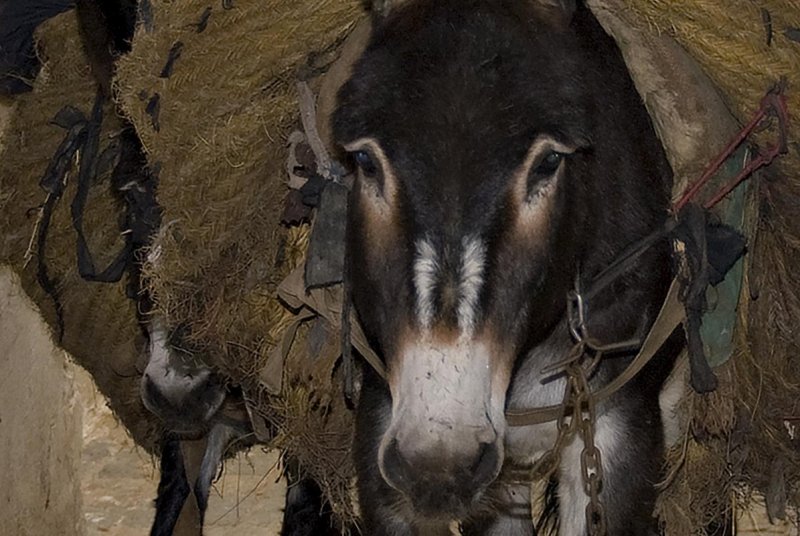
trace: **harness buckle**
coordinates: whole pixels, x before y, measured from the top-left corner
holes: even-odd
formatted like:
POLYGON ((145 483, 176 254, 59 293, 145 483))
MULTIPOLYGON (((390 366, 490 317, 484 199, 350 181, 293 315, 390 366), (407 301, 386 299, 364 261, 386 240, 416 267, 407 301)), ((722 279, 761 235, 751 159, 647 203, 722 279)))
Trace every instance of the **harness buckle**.
POLYGON ((570 332, 576 343, 584 344, 588 348, 596 352, 603 353, 612 353, 632 351, 640 347, 642 342, 641 338, 637 337, 618 342, 605 344, 590 336, 587 326, 587 306, 586 299, 583 294, 580 287, 580 280, 579 275, 576 278, 574 288, 567 293, 567 319, 570 332))
POLYGON ((580 274, 576 275, 574 288, 567 293, 567 307, 568 323, 571 334, 576 342, 583 342, 587 338, 586 329, 586 319, 585 300, 580 288, 580 274))

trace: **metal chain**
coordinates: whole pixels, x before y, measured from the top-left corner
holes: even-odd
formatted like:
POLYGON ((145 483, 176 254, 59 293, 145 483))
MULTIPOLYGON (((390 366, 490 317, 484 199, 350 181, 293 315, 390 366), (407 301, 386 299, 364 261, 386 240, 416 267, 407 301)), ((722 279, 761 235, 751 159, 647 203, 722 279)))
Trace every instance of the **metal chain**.
POLYGON ((587 532, 590 536, 605 536, 607 529, 603 506, 600 497, 602 486, 603 475, 601 454, 594 441, 595 430, 594 429, 596 416, 594 399, 591 394, 587 378, 586 369, 576 361, 568 366, 566 371, 571 383, 575 384, 575 400, 573 420, 577 421, 583 443, 583 447, 580 457, 581 469, 584 491, 590 499, 585 511, 587 532))
MULTIPOLYGON (((556 471, 560 465, 560 456, 563 449, 576 434, 578 430, 578 421, 574 417, 576 387, 575 380, 567 374, 564 393, 556 421, 557 435, 553 447, 534 463, 533 467, 526 471, 526 479, 532 482, 547 478, 556 471)), ((570 350, 566 358, 561 362, 566 363, 578 362, 585 353, 585 346, 582 342, 578 342, 570 350)))
POLYGON ((566 384, 558 418, 556 419, 557 433, 556 441, 551 449, 535 463, 529 474, 531 482, 547 477, 559 468, 563 449, 580 433, 583 446, 580 458, 583 488, 590 500, 585 511, 588 536, 605 536, 607 531, 605 514, 600 497, 603 476, 601 454, 594 442, 596 413, 594 400, 588 382, 588 378, 602 356, 595 355, 587 361, 589 348, 585 341, 579 341, 573 346, 565 359, 561 361, 565 374, 566 384))

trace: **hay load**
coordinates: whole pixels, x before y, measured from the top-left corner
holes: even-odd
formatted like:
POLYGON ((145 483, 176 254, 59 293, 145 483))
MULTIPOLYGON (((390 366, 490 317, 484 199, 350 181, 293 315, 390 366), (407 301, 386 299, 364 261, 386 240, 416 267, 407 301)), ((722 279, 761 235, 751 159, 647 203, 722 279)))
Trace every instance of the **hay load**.
MULTIPOLYGON (((191 2, 144 1, 131 52, 118 62, 115 83, 117 104, 141 138, 150 168, 157 171, 162 224, 148 253, 144 276, 157 308, 171 326, 184 326, 190 350, 243 390, 254 415, 278 431, 262 437, 289 451, 323 486, 337 513, 346 521, 356 516, 348 493, 352 472, 349 452, 351 416, 344 404, 338 363, 341 298, 335 287, 290 299, 298 284, 282 286, 282 298, 294 307, 288 309, 279 299, 279 284, 304 262, 310 225, 287 228, 280 224, 287 179, 288 139, 301 125, 296 82, 303 79, 320 98, 320 134, 326 139, 325 111, 346 64, 335 64, 346 38, 365 16, 359 0, 191 2)), ((710 395, 688 394, 683 407, 689 423, 671 457, 672 466, 659 511, 669 534, 692 534, 723 518, 755 489, 767 495, 774 517, 800 504, 800 434, 791 432, 797 424, 800 383, 798 344, 792 334, 800 318, 800 281, 792 269, 800 258, 800 220, 795 215, 800 197, 800 126, 795 121, 789 133, 789 155, 749 193, 755 211, 748 217, 751 239, 739 304, 734 356, 716 368, 720 388, 710 395)), ((747 1, 706 0, 687 6, 677 1, 592 0, 588 3, 621 46, 668 151, 679 184, 691 180, 757 108, 763 93, 782 77, 788 78, 790 110, 800 110, 800 47, 790 30, 800 28, 800 12, 787 0, 771 0, 758 7, 747 1)), ((65 104, 90 113, 95 90, 72 12, 43 25, 38 38, 46 63, 32 94, 17 97, 17 113, 0 165, 0 223, 4 236, 0 259, 14 267, 52 326, 58 325, 52 299, 37 283, 37 257, 26 264, 26 252, 37 221, 35 210, 47 195, 37 184, 65 133, 48 123, 65 104)), ((83 282, 75 266, 75 238, 68 209, 76 185, 67 184, 63 199, 55 208, 44 253, 48 273, 56 281, 65 323, 63 344, 93 376, 137 441, 151 449, 159 432, 138 400, 137 364, 143 343, 133 301, 126 297, 124 285, 83 282)), ((120 246, 119 203, 102 182, 93 187, 84 220, 90 245, 110 259, 120 246)), ((775 136, 769 129, 758 138, 764 146, 775 136)), ((110 137, 116 129, 110 119, 104 130, 110 137)))
MULTIPOLYGON (((800 282, 792 267, 798 258, 796 200, 800 190, 800 151, 796 142, 800 127, 795 121, 790 126, 788 155, 758 181, 749 216, 752 231, 738 310, 733 357, 715 368, 720 384, 716 392, 705 395, 689 394, 683 406, 689 421, 685 436, 673 452, 671 478, 666 482, 659 512, 665 525, 674 534, 692 534, 723 518, 733 518, 757 489, 764 496, 771 520, 784 519, 800 500, 800 446, 795 429, 800 381, 793 356, 797 354, 797 339, 790 334, 796 329, 800 305, 797 294, 800 282)), ((764 91, 782 79, 789 80, 788 108, 795 111, 800 103, 797 87, 800 64, 800 44, 791 37, 800 23, 800 13, 792 2, 766 2, 759 6, 746 2, 723 3, 702 1, 689 4, 677 2, 628 2, 616 11, 619 18, 654 35, 670 35, 698 62, 718 90, 723 102, 739 122, 746 122, 757 110, 764 91)), ((775 142, 775 124, 756 138, 762 149, 775 142)))
MULTIPOLYGON (((39 53, 45 63, 32 92, 14 97, 15 111, 4 140, 0 166, 0 225, 3 237, 0 247, 0 261, 9 265, 20 274, 23 286, 38 306, 58 338, 60 317, 64 320, 61 343, 94 377, 100 390, 109 398, 110 405, 137 442, 149 450, 154 449, 158 425, 153 422, 140 400, 138 363, 143 342, 136 315, 136 304, 126 296, 126 283, 103 284, 84 281, 79 274, 76 261, 77 238, 72 224, 71 203, 77 192, 77 170, 73 169, 60 197, 51 195, 39 184, 68 131, 51 122, 66 105, 87 116, 91 114, 96 91, 89 60, 83 50, 75 12, 67 12, 44 23, 38 30, 39 53), (46 226, 43 209, 49 197, 52 201, 52 216, 46 226), (43 276, 53 284, 47 292, 40 283, 43 276), (54 295, 63 314, 57 314, 54 295)), ((100 175, 90 192, 88 205, 83 215, 85 233, 98 266, 107 266, 124 244, 119 222, 122 209, 120 200, 111 192, 109 173, 100 175)), ((121 127, 114 117, 113 106, 105 106, 101 150, 114 143, 121 127)))
POLYGON ((279 224, 286 192, 286 148, 288 133, 300 124, 295 84, 299 76, 314 84, 335 57, 336 49, 360 15, 360 2, 236 2, 229 10, 201 1, 177 3, 153 2, 136 34, 131 52, 119 63, 116 81, 121 107, 137 128, 151 164, 160 170, 158 202, 163 212, 163 222, 144 268, 146 283, 169 326, 185 326, 190 350, 242 388, 253 412, 280 431, 269 440, 299 457, 302 467, 321 482, 337 511, 346 519, 352 510, 349 501, 349 423, 340 397, 320 395, 318 386, 287 382, 282 392, 271 392, 261 384, 281 378, 282 370, 267 369, 268 357, 294 316, 277 301, 277 284, 302 261, 308 226, 286 229, 279 224), (319 399, 333 399, 334 410, 319 399))
POLYGON ((158 166, 162 177, 157 198, 164 212, 164 224, 147 271, 148 280, 170 325, 188 324, 192 339, 202 351, 215 354, 213 361, 236 380, 257 375, 274 340, 269 338, 282 313, 274 298, 275 285, 300 259, 297 234, 289 238, 279 225, 285 182, 284 172, 286 133, 298 120, 294 82, 300 66, 305 65, 309 73, 326 68, 331 48, 347 33, 358 12, 358 2, 286 3, 237 2, 231 9, 213 9, 201 32, 197 25, 210 3, 196 0, 179 4, 153 2, 148 24, 140 25, 131 53, 119 63, 117 81, 120 104, 136 126, 151 162, 158 166))

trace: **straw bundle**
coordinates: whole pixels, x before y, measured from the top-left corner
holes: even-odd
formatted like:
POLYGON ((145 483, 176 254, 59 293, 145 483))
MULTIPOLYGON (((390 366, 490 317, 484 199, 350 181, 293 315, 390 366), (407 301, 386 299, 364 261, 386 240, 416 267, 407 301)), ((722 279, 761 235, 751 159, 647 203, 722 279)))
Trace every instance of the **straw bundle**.
POLYGON ((201 0, 182 2, 152 2, 152 33, 144 23, 138 29, 131 52, 119 63, 117 81, 121 105, 136 126, 152 164, 160 169, 158 201, 163 210, 163 229, 156 242, 157 253, 146 266, 146 275, 160 311, 171 326, 186 325, 196 349, 236 382, 259 373, 284 311, 274 299, 275 286, 290 268, 302 261, 298 234, 288 236, 278 223, 285 189, 284 165, 286 132, 298 121, 294 83, 299 65, 313 70, 331 46, 346 34, 358 11, 358 1, 292 2, 237 1, 229 11, 201 0), (180 50, 168 77, 164 72, 171 51, 180 50), (202 33, 197 25, 207 8, 212 10, 202 33))
MULTIPOLYGON (((34 86, 33 92, 16 97, 16 108, 0 158, 0 227, 4 239, 0 243, 0 262, 9 264, 19 273, 24 287, 38 305, 49 325, 57 332, 57 322, 53 299, 42 290, 37 280, 36 240, 29 260, 26 255, 31 238, 41 229, 38 213, 48 194, 38 185, 66 131, 51 122, 57 112, 69 104, 89 116, 97 88, 80 40, 75 12, 68 12, 48 21, 39 28, 37 38, 45 64, 34 86)), ((70 212, 70 203, 77 187, 74 170, 61 199, 55 206, 42 259, 56 287, 64 312, 64 336, 61 344, 95 379, 99 388, 109 399, 110 406, 139 444, 151 449, 158 434, 157 427, 142 404, 139 395, 139 374, 137 369, 142 339, 136 320, 134 303, 126 297, 125 281, 115 284, 86 283, 78 274, 76 263, 76 238, 70 212)), ((118 223, 121 205, 112 193, 108 178, 104 177, 92 186, 84 220, 87 239, 99 265, 106 265, 123 244, 118 223)), ((111 142, 120 126, 113 113, 113 107, 106 106, 101 149, 111 142)))
MULTIPOLYGON (((244 390, 253 412, 265 418, 278 433, 271 442, 289 453, 301 467, 319 481, 341 519, 353 520, 349 491, 352 463, 349 455, 351 415, 339 398, 322 405, 325 386, 301 382, 291 371, 265 369, 271 351, 295 316, 277 301, 276 286, 292 269, 303 263, 309 231, 307 225, 286 230, 279 224, 286 187, 286 146, 289 133, 299 125, 296 80, 305 79, 318 91, 320 75, 336 57, 338 46, 363 14, 359 0, 287 1, 236 0, 228 10, 205 0, 181 2, 153 1, 145 21, 138 27, 131 52, 119 63, 116 84, 122 108, 135 125, 153 166, 159 169, 158 201, 163 211, 162 228, 154 240, 144 274, 158 311, 171 326, 185 326, 191 350, 244 390), (261 382, 264 374, 287 376, 280 393, 269 392, 261 382)), ((303 343, 305 330, 301 330, 293 350, 294 362, 313 360, 303 343)))
MULTIPOLYGON (((735 356, 718 371, 720 390, 708 396, 691 395, 685 406, 690 419, 688 435, 672 456, 673 483, 662 496, 661 517, 670 534, 696 534, 714 522, 736 515, 736 509, 746 506, 754 489, 765 495, 772 519, 783 518, 787 509, 800 505, 800 435, 792 432, 800 416, 800 367, 797 362, 800 348, 796 334, 800 329, 800 277, 796 269, 800 256, 800 221, 797 201, 800 197, 800 123, 794 121, 789 130, 789 152, 778 166, 773 166, 759 184, 756 238, 751 241, 746 279, 740 303, 735 356)), ((701 65, 720 90, 732 112, 744 123, 755 113, 766 90, 782 79, 788 80, 788 108, 795 113, 800 107, 800 45, 794 32, 800 27, 800 10, 793 0, 771 0, 766 2, 699 0, 689 3, 676 0, 627 1, 641 28, 673 36, 701 65)), ((762 147, 775 142, 776 134, 774 126, 757 136, 762 147)))

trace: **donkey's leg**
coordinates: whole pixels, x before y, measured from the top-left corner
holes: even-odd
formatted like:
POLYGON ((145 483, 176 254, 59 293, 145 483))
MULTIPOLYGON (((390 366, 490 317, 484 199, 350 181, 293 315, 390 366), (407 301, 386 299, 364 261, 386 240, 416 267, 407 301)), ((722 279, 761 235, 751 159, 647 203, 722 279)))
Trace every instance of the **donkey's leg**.
POLYGON ((165 439, 162 450, 160 468, 161 473, 157 498, 155 502, 156 512, 153 524, 150 532, 151 536, 168 536, 172 535, 183 507, 190 492, 190 487, 187 479, 182 452, 180 446, 180 442, 177 438, 169 437, 165 439))
POLYGON ((308 476, 301 479, 293 478, 287 475, 288 480, 281 536, 330 536, 342 534, 334 527, 330 509, 324 502, 323 492, 317 482, 308 476))
POLYGON ((534 530, 531 513, 530 496, 530 485, 507 485, 499 484, 496 490, 491 490, 492 499, 492 506, 495 510, 494 514, 477 517, 462 524, 462 533, 466 536, 534 536, 534 530))
POLYGON ((348 534, 348 526, 344 531, 337 529, 331 508, 327 503, 322 488, 316 480, 302 471, 299 461, 295 458, 287 455, 284 470, 287 485, 281 536, 339 536, 343 533, 348 534))
MULTIPOLYGON (((655 486, 659 479, 663 455, 663 436, 660 412, 657 405, 644 402, 635 403, 630 397, 624 406, 618 404, 608 408, 596 421, 594 441, 601 453, 603 472, 601 499, 609 536, 644 536, 657 534, 657 524, 652 515, 657 494, 655 486)), ((590 500, 584 490, 581 469, 582 440, 577 436, 562 452, 559 485, 559 536, 583 536, 587 535, 586 518, 586 508, 590 500)))

